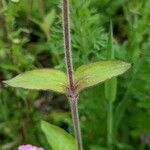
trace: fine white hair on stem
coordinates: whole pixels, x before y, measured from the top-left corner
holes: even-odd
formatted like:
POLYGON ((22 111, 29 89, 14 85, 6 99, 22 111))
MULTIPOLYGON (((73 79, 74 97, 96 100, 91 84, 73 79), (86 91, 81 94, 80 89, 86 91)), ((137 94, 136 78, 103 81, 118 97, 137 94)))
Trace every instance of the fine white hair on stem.
POLYGON ((70 25, 69 8, 69 0, 62 0, 62 9, 63 21, 63 25, 64 43, 64 48, 66 64, 66 68, 67 72, 69 85, 68 90, 68 95, 70 102, 71 111, 73 122, 75 135, 77 146, 77 150, 82 150, 82 140, 81 135, 80 124, 78 112, 77 99, 78 99, 75 87, 75 85, 73 77, 73 66, 72 59, 71 42, 70 25))
POLYGON ((69 9, 69 1, 67 0, 63 0, 62 5, 62 10, 63 24, 63 28, 64 44, 65 54, 66 66, 68 78, 70 88, 73 90, 74 88, 73 72, 72 56, 71 43, 70 25, 69 9))

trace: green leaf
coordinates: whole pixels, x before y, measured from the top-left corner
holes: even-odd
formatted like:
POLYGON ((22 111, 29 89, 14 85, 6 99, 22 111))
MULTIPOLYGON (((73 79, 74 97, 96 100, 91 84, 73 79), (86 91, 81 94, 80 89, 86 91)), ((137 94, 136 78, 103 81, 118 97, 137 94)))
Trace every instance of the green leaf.
POLYGON ((15 87, 19 87, 27 89, 47 90, 50 90, 62 93, 65 93, 66 91, 67 82, 67 78, 65 74, 65 73, 62 72, 57 70, 51 69, 36 69, 38 70, 34 70, 26 72, 17 76, 12 79, 3 82, 11 86, 15 87))
POLYGON ((21 0, 11 0, 12 2, 17 3, 21 0))
POLYGON ((41 27, 41 23, 42 24, 38 19, 31 17, 29 17, 30 20, 37 25, 41 27))
POLYGON ((9 64, 1 63, 0 66, 2 68, 5 70, 10 70, 15 72, 20 73, 20 71, 15 65, 11 64, 9 64))
POLYGON ((42 131, 43 131, 48 141, 52 148, 52 150, 76 150, 75 141, 73 137, 65 131, 62 129, 58 127, 48 123, 44 121, 42 121, 41 124, 42 131))
POLYGON ((52 25, 56 17, 56 13, 55 9, 52 9, 46 16, 44 19, 44 22, 46 22, 48 27, 49 30, 52 25))
POLYGON ((97 84, 106 80, 111 79, 111 78, 119 75, 123 73, 129 69, 131 65, 128 63, 122 61, 116 60, 103 60, 98 62, 97 62, 86 65, 84 65, 78 68, 75 73, 76 87, 77 91, 79 91, 83 89, 97 84))
MULTIPOLYGON (((114 78, 110 80, 105 82, 105 96, 107 100, 115 101, 116 97, 117 89, 117 79, 115 76, 114 78)), ((107 56, 105 56, 109 59, 113 59, 115 58, 115 54, 113 46, 113 32, 112 23, 110 20, 110 28, 108 41, 107 50, 107 56)))
POLYGON ((91 147, 90 145, 90 150, 106 150, 106 148, 102 147, 99 145, 92 145, 91 147))

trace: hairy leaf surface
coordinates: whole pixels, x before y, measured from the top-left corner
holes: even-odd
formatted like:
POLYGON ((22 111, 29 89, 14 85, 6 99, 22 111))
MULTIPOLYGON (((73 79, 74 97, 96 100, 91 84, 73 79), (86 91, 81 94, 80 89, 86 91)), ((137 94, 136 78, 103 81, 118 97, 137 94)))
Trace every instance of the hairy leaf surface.
POLYGON ((51 69, 36 69, 38 70, 34 70, 26 72, 15 77, 7 81, 3 81, 7 84, 14 87, 19 87, 27 89, 47 90, 50 90, 62 93, 65 93, 67 84, 67 78, 65 74, 65 73, 62 72, 57 70, 51 69))
POLYGON ((131 65, 128 63, 122 61, 116 60, 104 60, 97 62, 86 65, 84 65, 78 68, 75 73, 75 78, 77 86, 77 90, 79 91, 83 89, 97 84, 111 78, 119 75, 123 73, 129 69, 131 65))

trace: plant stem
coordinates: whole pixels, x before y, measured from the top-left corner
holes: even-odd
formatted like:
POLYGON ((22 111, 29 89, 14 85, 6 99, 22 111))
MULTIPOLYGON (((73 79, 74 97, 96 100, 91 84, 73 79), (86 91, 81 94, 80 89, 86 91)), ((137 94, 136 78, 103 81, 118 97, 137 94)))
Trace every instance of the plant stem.
POLYGON ((81 135, 80 124, 78 112, 77 100, 76 96, 73 100, 73 97, 72 100, 70 102, 71 109, 73 122, 74 126, 75 135, 76 139, 77 145, 78 150, 82 150, 82 142, 81 135))
POLYGON ((108 150, 113 150, 113 137, 114 139, 113 132, 113 102, 110 100, 108 100, 107 106, 108 104, 107 117, 107 138, 108 150))
POLYGON ((66 65, 69 83, 71 90, 74 91, 73 73, 73 68, 72 61, 71 56, 72 58, 71 51, 71 41, 70 30, 69 15, 69 4, 68 0, 63 0, 63 23, 64 39, 65 54, 66 60, 66 65))
POLYGON ((64 43, 65 54, 66 66, 67 72, 69 85, 68 94, 70 98, 70 104, 72 115, 74 129, 76 141, 78 150, 82 150, 82 140, 81 136, 80 123, 78 114, 77 99, 77 94, 75 90, 75 86, 73 76, 73 66, 72 62, 71 45, 70 27, 69 12, 69 0, 63 0, 63 7, 62 11, 63 17, 63 25, 64 43))

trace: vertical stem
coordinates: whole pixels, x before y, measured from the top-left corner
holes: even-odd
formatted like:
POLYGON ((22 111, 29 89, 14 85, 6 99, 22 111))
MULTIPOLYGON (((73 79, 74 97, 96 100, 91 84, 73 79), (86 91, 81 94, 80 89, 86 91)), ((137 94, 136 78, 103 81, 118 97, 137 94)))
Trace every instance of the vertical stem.
POLYGON ((73 66, 72 62, 71 45, 70 27, 69 12, 69 0, 63 0, 63 4, 62 2, 63 7, 62 11, 63 17, 63 25, 64 43, 65 54, 66 66, 67 71, 69 86, 69 90, 68 88, 69 93, 68 93, 70 97, 70 104, 72 116, 74 129, 75 135, 77 146, 77 150, 82 150, 82 142, 81 133, 79 117, 78 113, 77 100, 77 95, 75 89, 73 75, 73 66))
POLYGON ((66 60, 66 65, 68 77, 69 83, 71 90, 74 90, 73 73, 73 68, 71 56, 71 42, 70 29, 69 14, 69 4, 68 0, 63 0, 63 23, 64 39, 65 54, 66 60))
POLYGON ((108 100, 108 104, 106 105, 108 105, 107 116, 107 132, 108 134, 107 133, 108 150, 113 150, 113 137, 114 139, 113 134, 113 102, 110 100, 108 100))
POLYGON ((71 109, 73 122, 74 126, 75 135, 76 139, 77 145, 78 150, 82 150, 82 140, 81 135, 80 124, 78 112, 77 99, 76 98, 72 98, 72 100, 70 102, 71 109))

